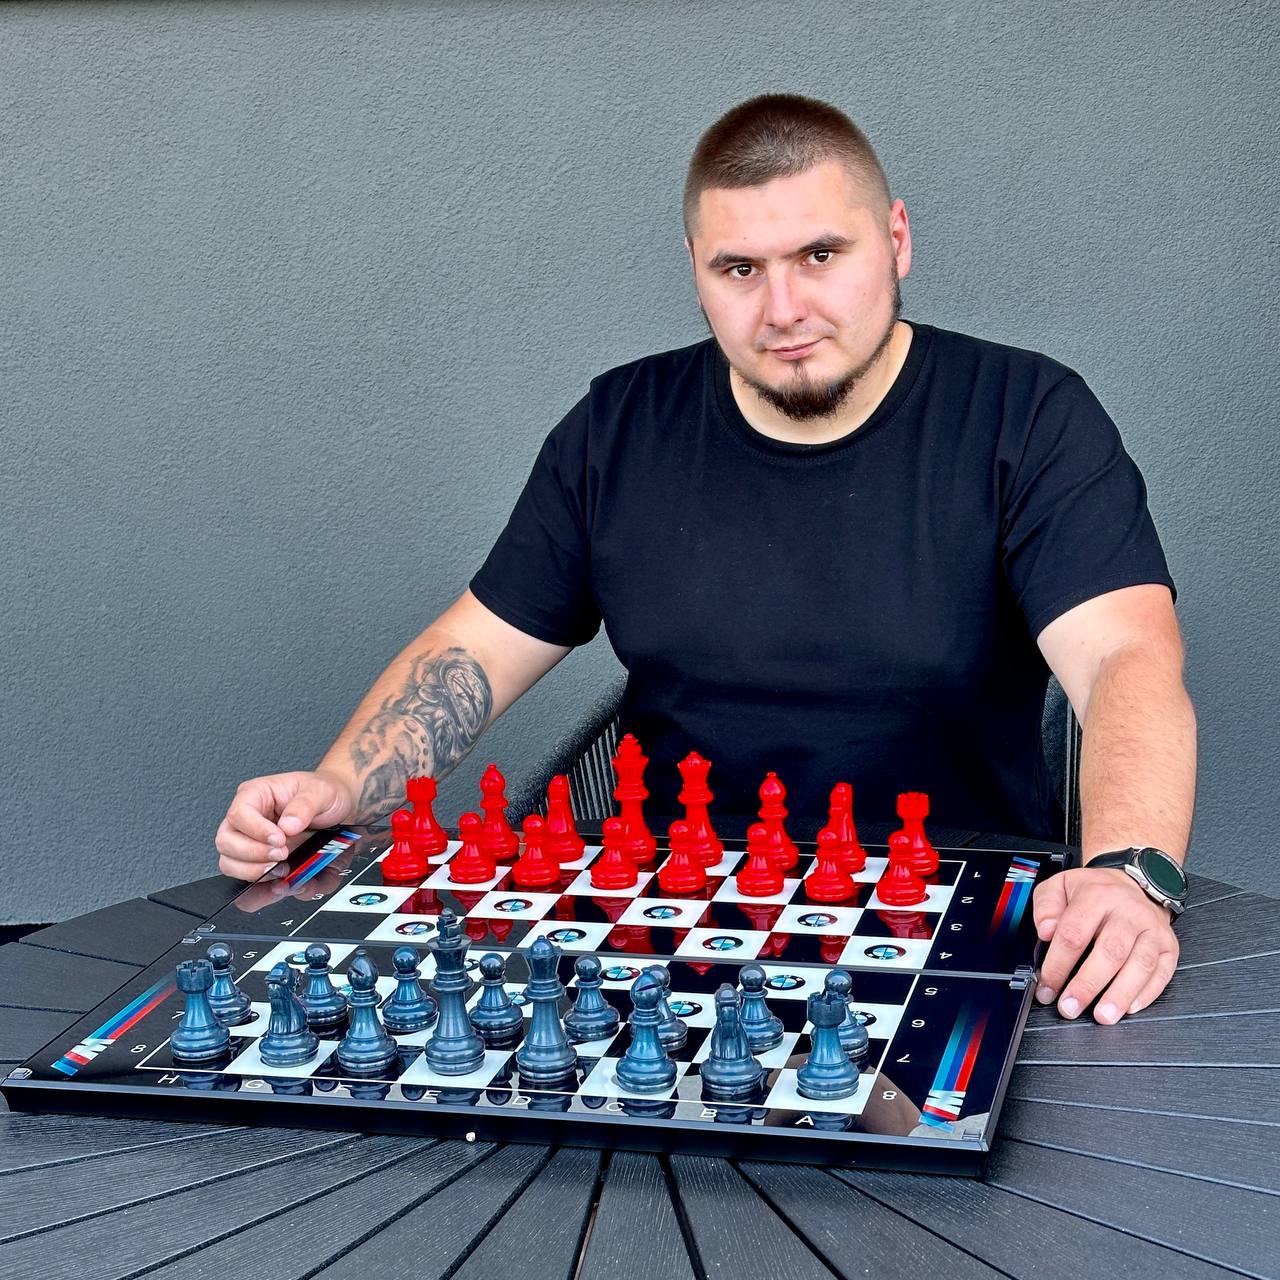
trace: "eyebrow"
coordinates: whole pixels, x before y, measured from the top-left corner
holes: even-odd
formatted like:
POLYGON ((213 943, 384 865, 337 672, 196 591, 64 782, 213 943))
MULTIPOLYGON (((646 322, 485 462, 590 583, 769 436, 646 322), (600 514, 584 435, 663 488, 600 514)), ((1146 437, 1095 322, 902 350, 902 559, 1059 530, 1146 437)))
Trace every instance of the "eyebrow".
MULTIPOLYGON (((849 247, 853 242, 851 238, 835 233, 825 233, 784 257, 805 256, 819 250, 835 250, 849 247)), ((739 263, 754 264, 760 261, 746 254, 723 250, 712 257, 706 264, 708 270, 720 270, 739 263)))

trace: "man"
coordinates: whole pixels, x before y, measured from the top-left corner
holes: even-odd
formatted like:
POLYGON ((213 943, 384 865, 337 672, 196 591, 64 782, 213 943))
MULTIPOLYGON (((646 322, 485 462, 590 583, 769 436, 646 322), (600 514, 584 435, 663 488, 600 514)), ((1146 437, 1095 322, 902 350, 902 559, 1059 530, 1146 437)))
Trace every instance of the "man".
POLYGON ((1175 874, 1189 839, 1195 774, 1195 719, 1181 680, 1182 650, 1167 567, 1147 511, 1144 486, 1109 419, 1077 374, 1044 357, 900 319, 899 279, 911 268, 910 224, 864 135, 834 107, 777 94, 739 105, 703 135, 690 166, 684 201, 686 245, 711 340, 605 373, 547 439, 507 527, 467 591, 392 662, 316 770, 253 779, 240 787, 216 839, 226 873, 255 878, 308 828, 376 819, 398 803, 409 775, 447 773, 495 718, 603 622, 629 676, 621 717, 649 751, 654 813, 675 810, 675 761, 695 746, 715 762, 716 811, 743 816, 768 769, 782 773, 794 815, 817 816, 832 783, 851 778, 863 816, 889 816, 897 790, 924 789, 948 825, 1049 836, 1057 802, 1039 749, 1040 713, 1049 670, 1057 676, 1084 726, 1081 784, 1085 862, 1107 853, 1112 866, 1072 869, 1039 886, 1034 909, 1040 936, 1050 940, 1038 995, 1071 1019, 1099 997, 1094 1017, 1108 1023, 1148 1005, 1168 983, 1178 956, 1168 908, 1121 867, 1128 846, 1162 849, 1175 874))

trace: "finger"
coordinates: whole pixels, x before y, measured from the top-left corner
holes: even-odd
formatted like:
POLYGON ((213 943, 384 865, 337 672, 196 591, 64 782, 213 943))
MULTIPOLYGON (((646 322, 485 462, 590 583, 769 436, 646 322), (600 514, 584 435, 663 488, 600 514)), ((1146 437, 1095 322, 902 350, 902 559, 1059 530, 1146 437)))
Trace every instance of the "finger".
POLYGON ((1178 953, 1176 941, 1174 947, 1163 951, 1154 972, 1145 985, 1131 1002, 1126 1012, 1129 1016, 1140 1012, 1154 1002, 1166 988, 1176 971, 1178 953))
POLYGON ((262 844, 283 847, 286 841, 286 835, 272 819, 277 810, 276 801, 270 789, 258 780, 241 785, 228 809, 227 820, 233 828, 249 838, 262 844))
POLYGON ((1056 926, 1067 906, 1066 882, 1063 875, 1057 874, 1038 884, 1033 894, 1033 916, 1038 936, 1046 942, 1052 938, 1056 926))
POLYGON ((235 830, 225 818, 215 835, 215 846, 220 855, 248 864, 256 864, 257 870, 254 878, 286 855, 286 850, 257 841, 235 830))
POLYGON ((1099 933, 1088 955, 1075 974, 1066 985, 1058 1004, 1059 1012, 1068 1019, 1076 1017, 1118 973, 1130 958, 1138 932, 1134 926, 1120 921, 1107 922, 1099 933))
POLYGON ((1128 1012, 1133 1002, 1154 976, 1160 964, 1163 953, 1163 940, 1157 930, 1149 929, 1138 933, 1128 957, 1114 978, 1099 997, 1094 1013, 1095 1020, 1105 1025, 1112 1025, 1128 1012))
POLYGON ((259 860, 243 859, 223 854, 219 860, 219 870, 224 874, 236 879, 249 882, 256 882, 266 875, 277 876, 287 872, 287 867, 269 866, 259 860))
POLYGON ((1054 931, 1054 935, 1041 967, 1041 979, 1037 997, 1043 1004, 1052 1001, 1063 988, 1085 950, 1097 935, 1105 914, 1104 897, 1093 895, 1078 895, 1063 913, 1054 931))
POLYGON ((303 785, 288 801, 281 810, 278 823, 280 830, 291 838, 317 825, 316 817, 331 801, 327 793, 321 794, 315 786, 303 785))

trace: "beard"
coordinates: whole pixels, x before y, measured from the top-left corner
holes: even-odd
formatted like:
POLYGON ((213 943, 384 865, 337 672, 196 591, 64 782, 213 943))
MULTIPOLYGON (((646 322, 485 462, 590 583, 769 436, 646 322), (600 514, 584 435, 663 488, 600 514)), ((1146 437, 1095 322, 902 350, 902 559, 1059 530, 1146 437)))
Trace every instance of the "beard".
MULTIPOLYGON (((891 316, 872 354, 850 372, 833 380, 819 382, 812 380, 802 362, 797 362, 794 373, 785 387, 778 388, 759 381, 734 366, 740 378, 764 401, 794 422, 805 422, 834 416, 853 388, 861 382, 882 356, 890 341, 901 312, 901 290, 895 262, 890 262, 890 274, 892 293, 891 316)), ((728 363, 732 364, 717 337, 716 342, 728 363)))

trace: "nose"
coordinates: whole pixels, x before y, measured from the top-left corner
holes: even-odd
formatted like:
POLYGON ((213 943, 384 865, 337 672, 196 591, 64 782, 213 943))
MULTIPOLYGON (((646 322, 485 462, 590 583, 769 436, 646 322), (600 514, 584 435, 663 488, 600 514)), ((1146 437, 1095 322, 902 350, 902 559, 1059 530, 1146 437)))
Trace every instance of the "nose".
POLYGON ((807 309, 788 271, 784 268, 767 274, 763 321, 773 329, 785 331, 802 321, 807 313, 807 309))

